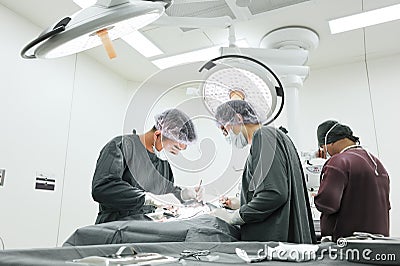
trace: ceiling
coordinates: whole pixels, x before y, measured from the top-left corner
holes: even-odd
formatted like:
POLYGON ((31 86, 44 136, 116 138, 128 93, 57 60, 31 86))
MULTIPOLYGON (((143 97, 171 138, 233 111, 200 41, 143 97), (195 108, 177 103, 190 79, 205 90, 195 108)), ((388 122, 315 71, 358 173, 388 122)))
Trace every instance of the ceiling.
MULTIPOLYGON (((192 17, 192 18, 230 16, 233 20, 236 33, 236 39, 246 39, 250 47, 258 48, 261 40, 266 34, 276 29, 289 26, 299 26, 309 28, 316 32, 320 38, 318 47, 311 51, 307 64, 312 69, 362 60, 366 52, 367 58, 375 58, 400 53, 400 20, 369 27, 365 29, 365 37, 362 29, 331 35, 328 26, 328 20, 365 11, 400 3, 400 0, 334 0, 197 0, 175 0, 164 16, 169 16, 168 23, 163 23, 163 18, 143 28, 141 32, 164 52, 163 56, 173 55, 193 50, 222 44, 228 41, 228 30, 220 25, 210 27, 186 28, 180 27, 177 16, 192 17), (242 7, 237 5, 245 5, 250 2, 247 6, 242 7), (364 51, 364 36, 366 46, 364 51)), ((115 40, 114 44, 117 55, 114 59, 110 60, 102 47, 97 47, 84 52, 126 79, 133 81, 142 81, 159 70, 151 61, 152 57, 148 59, 121 40, 115 40)), ((0 0, 1 4, 30 21, 41 29, 44 29, 66 16, 70 16, 81 8, 71 0, 31 0, 27 1, 5 0, 0 0)), ((38 36, 27 37, 26 44, 38 36)))

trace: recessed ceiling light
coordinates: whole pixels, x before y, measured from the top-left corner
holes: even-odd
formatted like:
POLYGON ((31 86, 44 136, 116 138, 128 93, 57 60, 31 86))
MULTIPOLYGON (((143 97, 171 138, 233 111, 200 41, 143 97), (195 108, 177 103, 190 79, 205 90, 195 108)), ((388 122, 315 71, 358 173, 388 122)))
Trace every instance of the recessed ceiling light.
POLYGON ((96 3, 96 0, 73 0, 73 2, 74 2, 79 6, 82 8, 86 8, 96 3))
MULTIPOLYGON (((122 39, 126 42, 133 48, 146 57, 150 57, 159 55, 164 53, 158 48, 158 47, 141 33, 139 31, 135 31, 130 34, 126 35, 120 38, 122 39)), ((96 0, 73 0, 74 2, 82 8, 86 8, 93 5, 98 1, 96 0)))
POLYGON ((151 57, 159 55, 164 53, 155 45, 143 35, 143 34, 138 31, 135 31, 131 33, 120 38, 122 39, 135 49, 146 57, 151 57))
POLYGON ((348 31, 365 27, 395 20, 400 19, 400 4, 395 5, 382 8, 361 13, 332 20, 329 23, 330 29, 332 34, 348 31))
POLYGON ((205 61, 220 56, 220 52, 219 50, 220 46, 214 46, 212 47, 206 48, 180 54, 172 56, 154 60, 151 62, 154 64, 159 68, 162 69, 168 68, 172 66, 178 65, 184 63, 194 62, 199 61, 205 61))
MULTIPOLYGON (((152 63, 161 69, 164 69, 172 66, 191 62, 204 61, 212 59, 221 55, 220 47, 224 47, 230 45, 227 43, 222 44, 206 48, 196 50, 167 57, 152 60, 152 63)), ((235 42, 235 44, 240 51, 240 48, 250 47, 246 39, 240 39, 235 42)))

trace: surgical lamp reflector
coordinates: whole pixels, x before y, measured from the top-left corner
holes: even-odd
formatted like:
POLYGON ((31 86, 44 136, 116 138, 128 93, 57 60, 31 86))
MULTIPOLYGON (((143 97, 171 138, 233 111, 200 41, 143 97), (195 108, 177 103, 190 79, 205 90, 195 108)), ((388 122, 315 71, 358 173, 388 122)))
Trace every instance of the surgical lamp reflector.
MULTIPOLYGON (((33 41, 23 48, 20 55, 24 58, 53 58, 65 56, 80 52, 97 46, 102 44, 102 38, 100 38, 99 33, 107 33, 109 40, 114 40, 132 32, 149 24, 158 19, 169 5, 171 1, 167 1, 115 0, 110 0, 105 4, 106 1, 98 0, 96 4, 81 10, 73 15, 62 20, 53 27, 51 27, 43 32, 33 41), (36 46, 32 55, 25 54, 36 46)), ((103 36, 105 41, 107 41, 107 36, 103 36)))
POLYGON ((224 55, 208 62, 200 68, 200 72, 205 72, 205 75, 201 90, 203 99, 208 110, 213 114, 215 114, 217 107, 221 104, 230 100, 240 99, 249 102, 255 110, 262 124, 269 124, 277 118, 283 109, 284 97, 283 86, 279 79, 270 68, 255 59, 241 55, 224 55), (279 109, 277 107, 278 97, 281 97, 279 109))

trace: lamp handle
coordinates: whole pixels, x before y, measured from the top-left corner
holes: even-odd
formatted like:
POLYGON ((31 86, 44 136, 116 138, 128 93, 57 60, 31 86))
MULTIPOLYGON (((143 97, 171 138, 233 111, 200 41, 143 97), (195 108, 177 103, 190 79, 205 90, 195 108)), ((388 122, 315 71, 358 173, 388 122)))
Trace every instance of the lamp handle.
POLYGON ((37 57, 33 54, 31 55, 27 55, 26 52, 38 44, 51 37, 65 30, 65 26, 69 23, 71 19, 70 17, 66 17, 59 22, 54 26, 52 30, 42 35, 40 35, 35 39, 26 45, 21 51, 20 55, 25 59, 34 59, 37 57))

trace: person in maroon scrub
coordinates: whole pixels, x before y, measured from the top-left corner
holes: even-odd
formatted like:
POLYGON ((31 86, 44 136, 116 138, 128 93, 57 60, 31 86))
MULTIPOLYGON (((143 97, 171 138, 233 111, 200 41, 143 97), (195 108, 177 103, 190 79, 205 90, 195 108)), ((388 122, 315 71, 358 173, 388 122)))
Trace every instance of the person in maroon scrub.
POLYGON ((354 136, 352 130, 347 126, 333 120, 328 120, 319 125, 317 131, 317 135, 320 148, 326 156, 330 157, 326 162, 322 170, 320 187, 315 198, 315 204, 317 208, 321 213, 321 218, 320 223, 322 236, 331 236, 335 242, 338 238, 352 236, 354 232, 365 232, 389 236, 389 212, 390 208, 389 193, 389 176, 387 171, 378 158, 367 151, 360 145, 359 138, 354 136))

